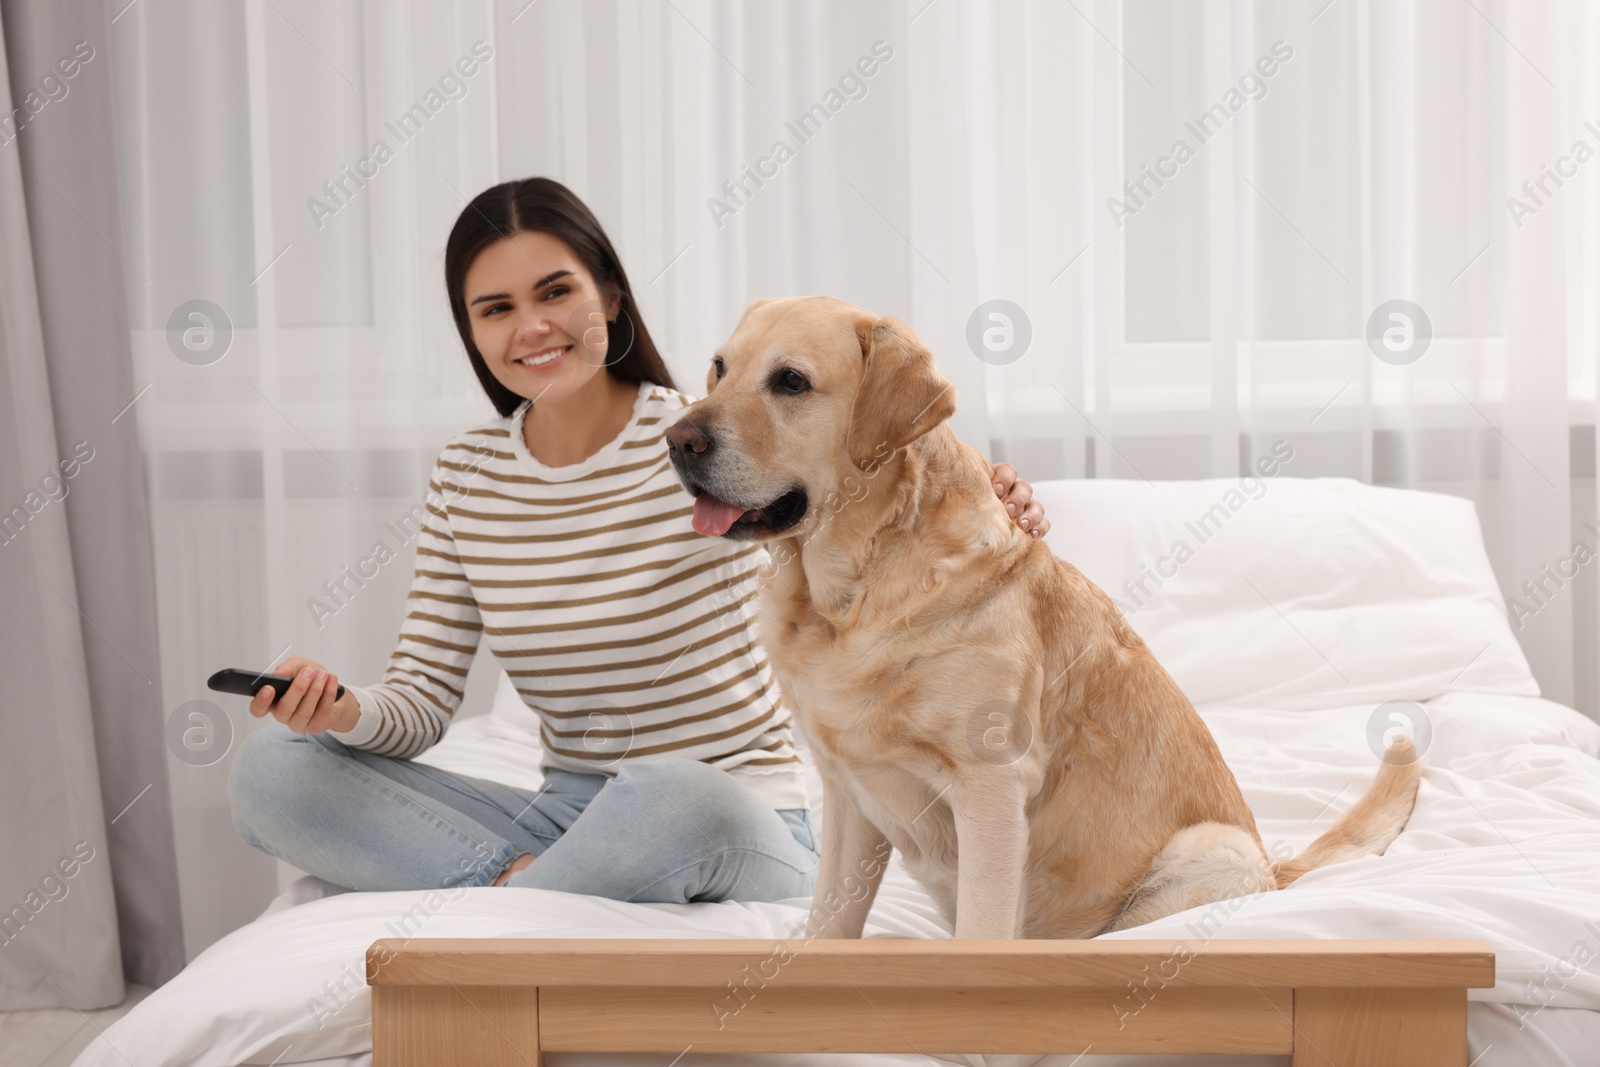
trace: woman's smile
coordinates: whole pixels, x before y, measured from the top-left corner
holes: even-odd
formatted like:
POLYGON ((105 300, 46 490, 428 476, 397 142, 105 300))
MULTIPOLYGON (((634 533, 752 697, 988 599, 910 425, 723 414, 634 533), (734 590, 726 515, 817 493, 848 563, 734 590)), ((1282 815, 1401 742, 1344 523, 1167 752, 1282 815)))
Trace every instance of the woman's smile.
POLYGON ((559 365, 565 356, 571 350, 572 344, 548 348, 514 359, 512 362, 526 369, 536 372, 545 372, 559 365))

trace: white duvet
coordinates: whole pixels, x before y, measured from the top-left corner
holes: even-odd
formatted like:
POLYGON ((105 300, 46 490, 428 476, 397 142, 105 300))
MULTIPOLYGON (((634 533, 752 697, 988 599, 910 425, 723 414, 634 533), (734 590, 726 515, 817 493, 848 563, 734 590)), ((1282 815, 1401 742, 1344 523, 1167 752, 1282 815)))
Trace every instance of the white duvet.
MULTIPOLYGON (((1496 952, 1497 984, 1468 994, 1472 1067, 1593 1067, 1600 1062, 1600 724, 1540 697, 1506 617, 1471 504, 1453 497, 1364 486, 1346 479, 1293 479, 1281 475, 1245 482, 1043 482, 1035 487, 1053 521, 1050 544, 1121 601, 1131 621, 1198 706, 1239 780, 1268 849, 1301 849, 1355 801, 1373 779, 1392 700, 1420 701, 1424 771, 1414 815, 1387 853, 1313 871, 1287 889, 1185 912, 1107 937, 1199 942, 1211 938, 1479 938, 1496 952)), ((370 997, 363 978, 365 949, 379 937, 794 937, 810 901, 677 905, 631 904, 533 889, 479 888, 449 899, 437 892, 350 893, 305 877, 250 924, 219 941, 95 1040, 76 1067, 323 1063, 362 1067, 371 1061, 370 997), (429 916, 419 929, 396 925, 419 904, 429 916)), ((505 689, 490 716, 458 722, 420 761, 458 772, 537 789, 539 753, 530 713, 505 689)), ((652 1055, 550 1054, 551 1067, 609 1064, 922 1064, 923 1056, 678 1055, 675 1049, 652 1055)), ((931 902, 895 861, 886 874, 866 932, 951 937, 931 902)), ((1060 1056, 938 1056, 941 1063, 1111 1067, 1288 1063, 1288 1057, 1135 1057, 1062 1049, 1060 1056)), ((808 769, 814 824, 820 826, 821 783, 808 769)))
MULTIPOLYGON (((1497 984, 1469 992, 1471 1052, 1477 1067, 1582 1067, 1600 1062, 1600 784, 1600 726, 1571 710, 1536 698, 1453 694, 1426 705, 1434 730, 1416 810, 1406 830, 1385 854, 1314 871, 1285 891, 1240 898, 1219 912, 1197 909, 1111 936, 1200 942, 1207 938, 1483 938, 1497 953, 1497 984)), ((293 906, 287 893, 263 917, 218 942, 106 1032, 76 1061, 78 1067, 279 1064, 319 1061, 370 1064, 370 998, 363 979, 365 949, 377 938, 405 935, 395 923, 418 904, 435 909, 413 937, 791 937, 807 901, 675 905, 629 904, 576 895, 503 887, 465 890, 454 901, 420 892, 340 893, 293 906)), ((1302 848, 1367 788, 1376 766, 1366 740, 1370 705, 1307 714, 1231 708, 1204 713, 1255 812, 1264 842, 1302 848)), ((460 772, 536 786, 517 732, 485 717, 458 723, 423 761, 460 772)), ((874 906, 867 932, 951 937, 927 896, 893 863, 874 906)), ((750 1055, 702 1062, 886 1064, 927 1062, 923 1057, 750 1055)), ((665 1065, 670 1056, 551 1054, 551 1067, 631 1063, 665 1065)), ((1066 1066, 1081 1049, 1068 1056, 951 1056, 947 1062, 1066 1066)), ((1075 1061, 1083 1067, 1184 1063, 1186 1059, 1091 1055, 1075 1061)), ((1193 1064, 1286 1064, 1286 1057, 1204 1057, 1193 1064)), ((309 895, 326 887, 304 878, 294 891, 309 895)), ((812 804, 820 809, 820 786, 811 771, 812 804)), ((697 1062, 692 1050, 677 1067, 697 1062)))

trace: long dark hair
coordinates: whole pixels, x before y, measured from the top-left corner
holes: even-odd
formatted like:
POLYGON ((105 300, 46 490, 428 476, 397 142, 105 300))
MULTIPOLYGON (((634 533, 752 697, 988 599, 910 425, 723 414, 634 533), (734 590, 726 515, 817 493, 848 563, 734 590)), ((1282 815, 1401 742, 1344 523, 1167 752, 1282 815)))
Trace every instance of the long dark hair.
POLYGON ((445 278, 451 309, 470 362, 486 394, 502 417, 511 415, 526 399, 507 388, 491 373, 474 342, 464 294, 464 278, 476 255, 493 242, 523 231, 545 232, 569 245, 592 276, 603 297, 618 298, 618 315, 607 324, 609 353, 606 370, 617 378, 630 383, 650 382, 673 390, 677 389, 641 317, 625 273, 613 247, 591 210, 565 186, 549 178, 536 177, 503 183, 487 189, 472 200, 460 214, 448 238, 445 253, 445 278), (618 350, 626 351, 619 359, 613 356, 618 350))

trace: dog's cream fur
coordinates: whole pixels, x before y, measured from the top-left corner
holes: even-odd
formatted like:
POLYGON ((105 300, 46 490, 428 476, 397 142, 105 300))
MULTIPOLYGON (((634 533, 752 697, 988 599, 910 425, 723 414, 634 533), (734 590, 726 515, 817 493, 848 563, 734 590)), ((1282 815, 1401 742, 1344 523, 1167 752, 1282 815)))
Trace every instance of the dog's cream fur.
POLYGON ((1383 850, 1404 826, 1414 803, 1419 767, 1407 741, 1390 750, 1368 794, 1296 860, 1280 864, 1267 857, 1248 806, 1210 733, 1185 696, 1105 594, 1045 545, 1016 528, 989 484, 989 464, 944 423, 954 410, 954 393, 909 327, 829 297, 754 302, 723 349, 700 400, 683 417, 716 446, 695 480, 714 495, 752 508, 802 484, 810 504, 801 522, 768 538, 773 559, 760 607, 758 633, 825 785, 820 868, 809 930, 817 937, 860 937, 882 874, 882 843, 892 844, 962 938, 1080 938, 1147 922, 1195 905, 1285 886, 1315 866, 1383 850), (811 389, 791 396, 772 384, 785 367, 805 375, 811 389), (864 877, 866 892, 850 892, 850 877, 864 877))

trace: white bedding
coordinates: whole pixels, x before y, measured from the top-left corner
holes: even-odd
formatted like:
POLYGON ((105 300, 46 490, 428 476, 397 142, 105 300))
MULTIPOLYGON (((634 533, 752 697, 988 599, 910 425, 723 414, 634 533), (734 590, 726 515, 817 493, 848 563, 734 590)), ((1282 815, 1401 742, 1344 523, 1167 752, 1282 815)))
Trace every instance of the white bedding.
MULTIPOLYGON (((1454 694, 1427 705, 1435 729, 1416 811, 1406 830, 1385 854, 1314 871, 1288 890, 1237 900, 1209 933, 1224 938, 1484 938, 1497 953, 1497 985, 1469 992, 1471 1052, 1477 1067, 1592 1066, 1600 1042, 1600 931, 1600 726, 1573 711, 1537 698, 1454 694)), ((308 877, 275 902, 264 916, 220 941, 114 1025, 75 1062, 81 1067, 334 1063, 359 1067, 370 1063, 370 999, 362 978, 365 948, 419 902, 434 912, 413 934, 422 937, 789 937, 802 917, 806 901, 677 905, 630 904, 532 889, 472 889, 449 901, 422 892, 344 893, 292 906, 293 894, 312 895, 327 887, 308 877)), ((1284 841, 1297 850, 1323 830, 1369 784, 1376 764, 1365 739, 1369 705, 1315 714, 1222 708, 1204 713, 1257 816, 1264 842, 1284 841)), ((484 717, 461 722, 422 759, 446 769, 537 787, 517 733, 484 717)), ((935 938, 951 936, 926 896, 892 863, 867 930, 935 938)), ((1089 1055, 1076 1062, 1083 1067, 1288 1063, 1285 1057, 1151 1058, 1089 1055)), ((925 1064, 921 1056, 749 1056, 714 1061, 770 1064, 925 1064)), ((1109 936, 1196 941, 1201 908, 1109 936)), ((633 1063, 661 1066, 670 1058, 551 1054, 551 1067, 633 1063)), ((942 1061, 1068 1067, 1072 1055, 960 1057, 942 1061)), ((811 770, 812 804, 820 809, 820 786, 811 770)))
MULTIPOLYGON (((1197 941, 1222 938, 1482 938, 1497 954, 1497 984, 1468 994, 1472 1067, 1593 1067, 1600 1051, 1600 724, 1539 697, 1498 598, 1470 507, 1435 495, 1376 489, 1341 480, 1280 478, 1243 501, 1130 619, 1198 704, 1254 811, 1265 844, 1300 850, 1363 793, 1378 765, 1368 733, 1379 702, 1401 698, 1423 702, 1429 735, 1416 811, 1386 854, 1312 871, 1288 889, 1183 913, 1107 937, 1197 941)), ((305 877, 250 924, 222 939, 110 1028, 75 1062, 80 1067, 321 1063, 363 1067, 371 1062, 370 999, 363 979, 365 950, 374 939, 408 934, 393 924, 418 904, 430 914, 414 937, 792 937, 810 903, 650 905, 503 886, 461 891, 454 900, 436 892, 349 893, 305 877)), ((1229 486, 1217 483, 1041 483, 1055 545, 1109 591, 1138 574, 1229 486)), ((419 760, 458 772, 537 789, 539 753, 530 715, 511 694, 486 717, 459 722, 419 760)), ((952 934, 896 861, 889 867, 866 931, 942 939, 952 934)), ((673 1057, 551 1053, 551 1067, 716 1063, 889 1065, 927 1063, 921 1055, 673 1057)), ((1052 1056, 937 1057, 939 1063, 1104 1067, 1288 1063, 1287 1057, 1153 1057, 1078 1055, 1077 1048, 1052 1056)), ((821 791, 814 769, 808 769, 814 824, 820 825, 821 791)))

